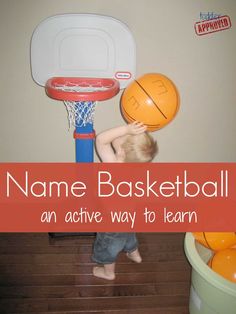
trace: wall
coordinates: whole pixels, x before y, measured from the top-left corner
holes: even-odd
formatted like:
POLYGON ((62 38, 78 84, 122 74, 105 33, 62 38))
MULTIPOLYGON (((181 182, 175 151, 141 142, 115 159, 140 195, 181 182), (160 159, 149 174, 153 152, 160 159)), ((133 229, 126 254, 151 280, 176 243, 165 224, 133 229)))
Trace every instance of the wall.
MULTIPOLYGON (((31 77, 30 60, 30 43, 32 32, 42 20, 52 15, 64 13, 94 13, 113 16, 127 24, 135 37, 137 48, 137 76, 150 72, 160 72, 170 77, 178 87, 181 98, 181 108, 175 120, 168 126, 153 134, 159 144, 160 152, 155 161, 160 162, 215 162, 219 161, 230 162, 236 160, 236 150, 235 143, 236 125, 235 121, 236 111, 235 99, 236 93, 236 63, 235 59, 236 37, 235 23, 236 19, 236 2, 232 0, 220 1, 168 0, 164 1, 156 0, 66 0, 0 0, 0 37, 1 41, 0 60, 0 75, 1 79, 0 94, 1 98, 0 113, 0 162, 63 162, 74 161, 74 145, 72 130, 68 132, 67 115, 63 103, 48 98, 45 94, 44 89, 36 84, 31 77), (223 15, 229 15, 233 26, 228 30, 197 37, 194 30, 194 23, 200 20, 200 12, 213 12, 223 15)), ((124 123, 119 110, 120 94, 111 100, 99 103, 96 110, 95 127, 97 132, 110 127, 124 123)))

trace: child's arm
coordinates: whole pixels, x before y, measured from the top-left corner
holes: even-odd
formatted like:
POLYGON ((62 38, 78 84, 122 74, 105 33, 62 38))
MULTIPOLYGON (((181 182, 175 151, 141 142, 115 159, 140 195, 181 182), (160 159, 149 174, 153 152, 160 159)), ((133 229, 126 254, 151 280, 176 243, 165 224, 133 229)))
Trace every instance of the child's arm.
POLYGON ((117 162, 117 160, 116 156, 112 147, 112 142, 116 139, 123 136, 131 134, 132 135, 138 134, 142 133, 146 131, 146 126, 139 122, 136 121, 130 124, 117 127, 104 131, 97 135, 96 140, 96 144, 97 152, 99 156, 103 162, 117 162))

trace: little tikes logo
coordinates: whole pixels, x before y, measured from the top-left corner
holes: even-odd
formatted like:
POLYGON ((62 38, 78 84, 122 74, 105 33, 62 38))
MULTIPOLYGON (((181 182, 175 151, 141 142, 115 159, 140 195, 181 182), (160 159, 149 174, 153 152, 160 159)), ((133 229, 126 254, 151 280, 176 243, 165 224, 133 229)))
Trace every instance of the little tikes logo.
POLYGON ((194 27, 197 35, 200 36, 229 29, 230 27, 231 29, 231 21, 229 16, 228 15, 224 15, 222 16, 213 12, 202 13, 201 11, 200 16, 200 21, 195 23, 194 27))

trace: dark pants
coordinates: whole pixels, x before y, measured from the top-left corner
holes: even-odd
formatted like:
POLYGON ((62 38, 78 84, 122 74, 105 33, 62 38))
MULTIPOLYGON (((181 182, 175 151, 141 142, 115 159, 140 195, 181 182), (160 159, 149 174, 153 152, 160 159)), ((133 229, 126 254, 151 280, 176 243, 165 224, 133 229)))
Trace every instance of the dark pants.
POLYGON ((97 233, 97 235, 94 244, 93 252, 93 256, 92 257, 94 261, 100 264, 110 264, 116 261, 116 259, 118 255, 121 251, 124 251, 130 253, 136 250, 138 246, 138 244, 135 233, 97 233))

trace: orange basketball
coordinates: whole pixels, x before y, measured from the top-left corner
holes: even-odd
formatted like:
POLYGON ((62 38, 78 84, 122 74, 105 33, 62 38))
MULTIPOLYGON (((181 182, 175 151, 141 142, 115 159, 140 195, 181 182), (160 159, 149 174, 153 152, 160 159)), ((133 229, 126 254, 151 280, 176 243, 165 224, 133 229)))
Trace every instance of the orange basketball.
POLYGON ((193 234, 196 240, 203 245, 208 248, 215 251, 223 250, 224 249, 229 248, 236 244, 236 233, 234 232, 193 232, 193 234))
POLYGON ((125 120, 130 123, 134 121, 143 122, 147 127, 148 131, 154 131, 160 129, 169 123, 175 116, 179 108, 179 95, 175 85, 171 80, 162 74, 150 73, 151 74, 146 74, 132 82, 125 90, 121 99, 121 111, 125 120))
POLYGON ((208 263, 209 266, 216 272, 225 278, 235 283, 236 283, 236 249, 230 248, 231 249, 226 249, 218 252, 212 257, 208 263))

